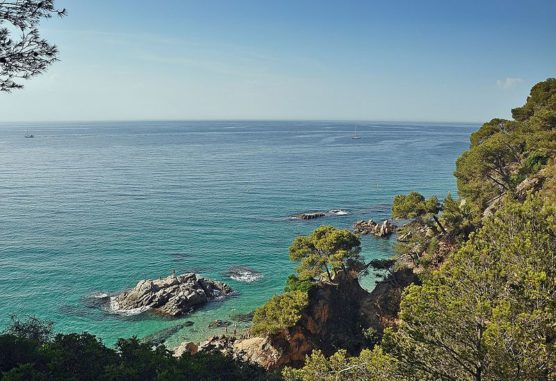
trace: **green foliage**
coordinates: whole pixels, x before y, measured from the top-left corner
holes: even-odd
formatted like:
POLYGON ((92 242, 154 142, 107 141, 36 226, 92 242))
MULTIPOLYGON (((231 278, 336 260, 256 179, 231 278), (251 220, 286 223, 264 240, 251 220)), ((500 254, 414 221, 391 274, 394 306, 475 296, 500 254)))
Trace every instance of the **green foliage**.
POLYGON ((449 233, 451 239, 457 242, 464 242, 474 230, 480 225, 480 221, 477 217, 478 213, 472 209, 471 205, 463 200, 457 201, 449 193, 443 202, 443 210, 440 219, 445 228, 449 233))
POLYGON ((293 274, 288 276, 284 290, 284 292, 299 291, 305 292, 306 293, 314 286, 314 282, 310 280, 304 280, 300 279, 295 274, 294 276, 293 274))
POLYGON ((479 145, 492 136, 499 132, 508 133, 514 130, 519 126, 516 122, 503 119, 496 118, 482 125, 480 129, 475 132, 470 135, 471 148, 479 145))
POLYGON ((516 185, 512 176, 514 169, 521 160, 520 156, 523 151, 523 145, 522 140, 500 132, 493 135, 479 145, 463 153, 457 160, 455 173, 460 196, 480 207, 481 210, 485 209, 493 199, 499 197, 506 192, 513 192, 516 185))
POLYGON ((469 150, 463 153, 457 161, 455 175, 457 179, 459 195, 472 205, 474 210, 479 213, 504 194, 513 194, 517 185, 528 176, 537 172, 548 163, 548 159, 556 154, 556 79, 552 78, 539 83, 533 87, 525 105, 511 110, 515 121, 496 119, 484 124, 478 131, 471 135, 471 146, 469 150))
POLYGON ((108 348, 94 336, 88 333, 76 334, 59 334, 45 341, 29 338, 29 330, 24 327, 32 327, 31 332, 36 332, 37 327, 47 327, 51 328, 51 324, 42 322, 35 318, 23 323, 14 318, 12 326, 6 331, 13 332, 0 335, 0 381, 41 381, 68 380, 131 381, 136 380, 147 381, 246 380, 267 380, 280 379, 276 375, 266 372, 260 367, 217 353, 201 353, 194 355, 185 354, 180 358, 176 358, 163 346, 153 347, 134 338, 119 340, 115 349, 108 348))
POLYGON ((512 117, 518 121, 526 121, 539 112, 540 109, 553 107, 556 102, 556 78, 550 78, 545 81, 536 84, 532 89, 525 105, 524 106, 512 109, 512 117))
POLYGON ((412 219, 432 214, 436 214, 442 209, 438 199, 434 196, 426 200, 424 196, 417 192, 412 192, 407 195, 397 195, 394 199, 392 209, 392 216, 395 218, 403 218, 412 219))
POLYGON ((542 167, 548 163, 549 157, 545 152, 533 151, 527 155, 522 164, 516 177, 516 182, 520 182, 525 179, 525 178, 538 172, 542 167))
POLYGON ((53 332, 52 331, 53 323, 48 321, 43 321, 33 316, 28 317, 26 320, 20 320, 14 315, 10 316, 11 324, 3 333, 16 336, 20 338, 25 338, 41 344, 48 342, 52 337, 53 332))
POLYGON ((20 337, 10 334, 0 335, 0 374, 8 371, 16 367, 21 364, 33 363, 43 365, 46 361, 42 353, 39 352, 39 345, 37 341, 29 339, 25 337, 20 337))
POLYGON ((421 286, 411 286, 406 290, 401 306, 399 331, 385 334, 385 347, 399 360, 402 367, 414 374, 421 373, 423 379, 492 380, 522 380, 550 379, 556 376, 556 319, 554 312, 556 305, 556 206, 544 206, 539 199, 520 204, 511 203, 486 222, 483 228, 436 273, 426 279, 421 286))
POLYGON ((324 271, 327 275, 329 281, 332 281, 333 274, 340 270, 348 270, 351 268, 358 268, 363 266, 363 262, 360 254, 360 242, 358 237, 346 229, 339 229, 325 225, 318 228, 308 236, 300 236, 295 239, 289 249, 289 258, 293 261, 300 262, 297 272, 300 279, 318 279, 324 271))
POLYGON ((86 333, 78 334, 73 333, 69 334, 58 334, 52 341, 45 344, 40 350, 48 356, 48 366, 55 379, 70 379, 73 377, 83 381, 94 381, 103 373, 106 366, 110 366, 116 362, 115 351, 104 346, 101 341, 91 334, 86 333), (87 362, 82 360, 87 358, 87 362))
POLYGON ((348 357, 345 350, 340 350, 329 358, 327 358, 319 351, 314 351, 311 355, 307 357, 304 367, 300 369, 285 368, 283 372, 284 379, 287 381, 335 381, 339 380, 362 381, 385 381, 402 380, 401 375, 397 370, 396 360, 382 351, 379 346, 372 350, 364 349, 358 357, 348 357))
POLYGON ((265 334, 274 333, 292 326, 296 324, 301 317, 301 313, 308 303, 308 296, 307 292, 297 290, 288 292, 275 296, 269 300, 262 306, 256 309, 253 319, 253 324, 251 329, 254 334, 265 334))

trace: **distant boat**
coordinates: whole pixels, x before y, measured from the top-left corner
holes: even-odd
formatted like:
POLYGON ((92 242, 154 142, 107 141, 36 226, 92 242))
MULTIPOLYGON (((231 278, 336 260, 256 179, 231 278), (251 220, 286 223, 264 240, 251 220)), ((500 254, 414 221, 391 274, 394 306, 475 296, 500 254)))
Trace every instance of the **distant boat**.
POLYGON ((354 135, 353 134, 352 139, 360 139, 360 136, 357 135, 357 128, 355 128, 354 135))
POLYGON ((29 133, 29 131, 27 130, 25 135, 23 136, 26 138, 34 138, 34 135, 29 133))

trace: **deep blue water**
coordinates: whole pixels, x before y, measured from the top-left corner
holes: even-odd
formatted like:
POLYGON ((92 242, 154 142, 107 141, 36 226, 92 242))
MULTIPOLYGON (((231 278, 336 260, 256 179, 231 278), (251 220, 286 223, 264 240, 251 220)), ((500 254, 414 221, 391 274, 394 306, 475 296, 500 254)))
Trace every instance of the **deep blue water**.
MULTIPOLYGON (((10 314, 33 315, 54 321, 57 331, 90 331, 111 344, 119 337, 145 336, 184 321, 148 315, 124 317, 88 307, 88 297, 94 293, 119 291, 135 285, 140 279, 167 276, 173 271, 193 271, 228 282, 239 293, 236 297, 212 304, 188 317, 196 323, 169 338, 170 346, 185 338, 197 340, 210 333, 207 322, 250 311, 283 288, 284 281, 295 266, 287 259, 287 247, 297 234, 306 234, 322 223, 348 228, 356 219, 387 219, 393 195, 414 191, 442 196, 455 189, 454 161, 468 145, 468 136, 478 125, 405 123, 289 122, 141 122, 0 124, 0 328, 8 323, 10 314), (262 273, 264 278, 251 284, 230 280, 224 273, 233 265, 246 265, 262 273), (300 211, 346 209, 351 215, 325 218, 309 222, 292 221, 287 217, 300 211), (33 140, 23 138, 26 128, 36 136, 33 140), (351 139, 355 126, 361 139, 351 139)), ((391 256, 393 241, 364 237, 363 253, 367 258, 391 256)), ((372 277, 361 280, 366 287, 372 287, 372 277)))

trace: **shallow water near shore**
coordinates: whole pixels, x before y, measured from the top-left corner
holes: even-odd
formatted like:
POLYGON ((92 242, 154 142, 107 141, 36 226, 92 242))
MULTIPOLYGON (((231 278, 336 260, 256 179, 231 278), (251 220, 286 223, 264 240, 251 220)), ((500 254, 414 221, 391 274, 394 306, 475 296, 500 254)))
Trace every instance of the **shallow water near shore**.
MULTIPOLYGON (((120 337, 163 335, 170 347, 185 339, 197 341, 222 329, 208 329, 208 324, 215 319, 230 320, 232 315, 248 313, 274 294, 281 292, 287 275, 295 268, 287 259, 287 248, 297 234, 307 234, 322 223, 347 228, 356 220, 389 218, 392 196, 414 190, 441 197, 455 190, 454 161, 468 145, 468 137, 479 125, 453 124, 342 122, 136 122, 0 124, 0 306, 0 329, 8 324, 10 314, 31 315, 54 321, 57 331, 73 332, 90 331, 111 345, 120 337), (164 277, 173 272, 197 272, 207 277, 227 282, 237 293, 232 297, 211 304, 182 319, 164 318, 150 313, 128 316, 108 313, 94 301, 99 294, 111 294, 134 286, 140 279, 164 277), (305 211, 326 211, 326 217, 305 221, 289 218, 305 211), (246 268, 256 271, 252 277, 237 270, 246 268), (36 135, 34 139, 24 139, 25 129, 36 135), (360 139, 351 139, 355 126, 360 139)), ((367 259, 391 256, 393 241, 363 237, 363 254, 367 259)), ((360 281, 367 288, 373 288, 373 274, 360 281)))

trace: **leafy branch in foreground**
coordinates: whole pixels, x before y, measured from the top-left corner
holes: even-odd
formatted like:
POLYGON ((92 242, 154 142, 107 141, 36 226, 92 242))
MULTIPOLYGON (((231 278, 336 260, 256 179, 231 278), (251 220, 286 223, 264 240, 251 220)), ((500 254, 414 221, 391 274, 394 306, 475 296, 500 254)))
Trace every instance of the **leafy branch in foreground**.
POLYGON ((9 92, 14 89, 19 89, 24 86, 15 81, 19 79, 28 79, 44 72, 51 64, 57 60, 58 48, 54 45, 49 43, 40 37, 38 26, 41 20, 56 15, 61 17, 66 15, 66 9, 56 9, 53 0, 13 0, 13 1, 0 1, 0 91, 9 92))

